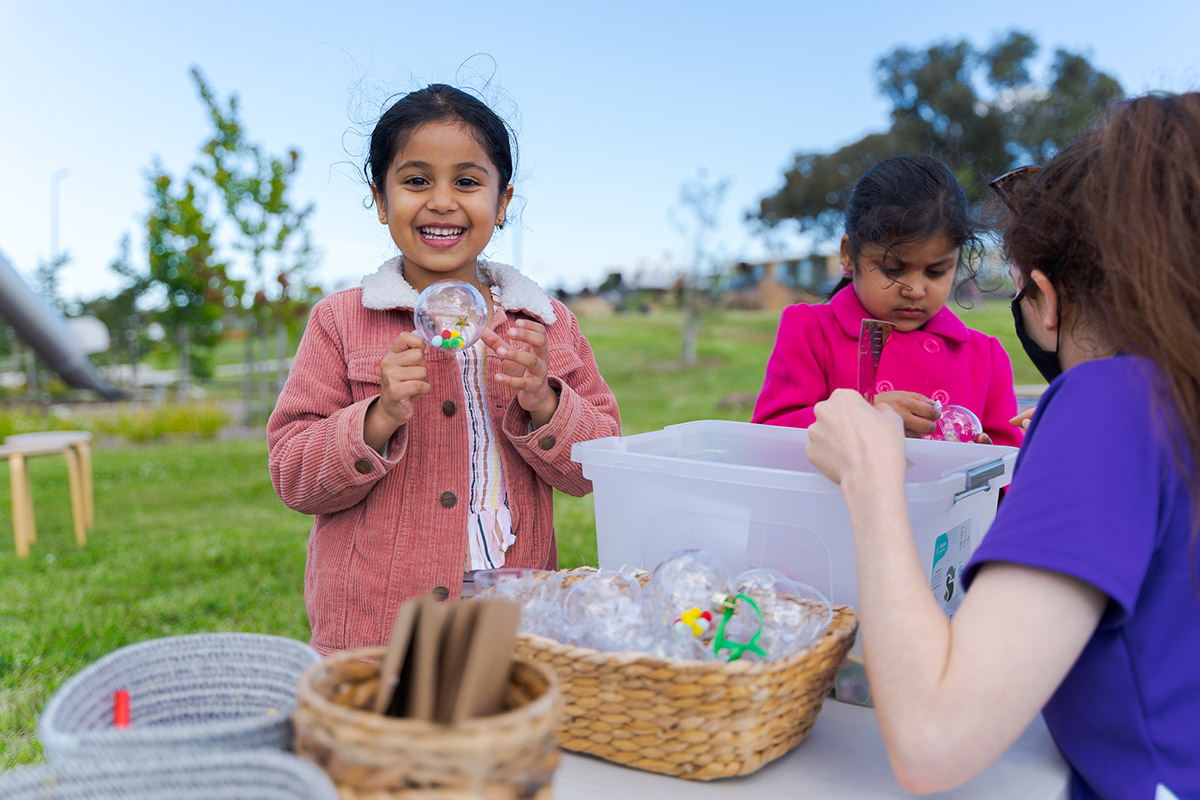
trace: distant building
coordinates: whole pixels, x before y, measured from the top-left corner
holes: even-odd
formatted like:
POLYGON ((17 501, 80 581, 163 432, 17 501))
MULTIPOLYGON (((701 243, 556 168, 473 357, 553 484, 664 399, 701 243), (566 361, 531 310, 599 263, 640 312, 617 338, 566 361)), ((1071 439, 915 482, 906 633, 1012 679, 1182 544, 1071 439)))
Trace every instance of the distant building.
POLYGON ((611 269, 596 289, 586 288, 574 293, 562 292, 558 297, 578 316, 600 316, 627 311, 647 312, 653 307, 672 304, 681 278, 678 269, 652 259, 645 259, 627 273, 619 269, 611 269))
POLYGON ((794 258, 776 257, 754 261, 741 261, 734 265, 731 276, 723 288, 722 303, 733 308, 771 310, 777 311, 799 302, 817 302, 829 294, 841 276, 839 255, 835 252, 794 258))
POLYGON ((610 316, 622 310, 622 306, 608 294, 595 293, 586 288, 575 294, 565 294, 559 298, 568 306, 575 315, 580 317, 603 316, 610 316))

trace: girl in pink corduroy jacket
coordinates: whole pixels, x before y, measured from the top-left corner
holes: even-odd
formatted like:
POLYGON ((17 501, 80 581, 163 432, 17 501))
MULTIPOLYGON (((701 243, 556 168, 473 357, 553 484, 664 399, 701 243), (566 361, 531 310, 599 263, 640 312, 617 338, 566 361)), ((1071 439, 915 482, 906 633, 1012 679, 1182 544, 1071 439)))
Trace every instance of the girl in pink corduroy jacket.
POLYGON ((858 388, 858 341, 862 320, 870 318, 896 325, 886 344, 877 376, 874 404, 890 406, 903 418, 906 436, 917 438, 935 431, 939 404, 965 406, 983 423, 979 442, 1019 446, 1021 439, 1011 363, 999 340, 969 328, 945 305, 960 267, 964 268, 977 242, 962 189, 944 163, 927 156, 897 156, 876 164, 856 184, 846 211, 846 230, 841 242, 842 282, 827 305, 794 305, 784 310, 753 416, 753 422, 806 428, 814 422, 813 407, 838 388, 858 388))
POLYGON ((274 488, 287 506, 315 517, 309 540, 304 594, 315 648, 322 653, 386 643, 399 605, 412 596, 430 592, 443 599, 471 592, 474 571, 502 567, 557 568, 552 489, 582 497, 592 489, 570 454, 573 443, 620 434, 618 407, 571 312, 514 269, 479 258, 495 228, 503 227, 512 193, 513 156, 508 127, 484 103, 452 87, 435 84, 402 97, 383 114, 372 135, 365 171, 379 215, 400 251, 354 289, 332 294, 315 305, 286 384, 268 423, 269 465, 274 488), (415 330, 413 309, 420 290, 444 278, 465 281, 479 290, 488 304, 488 322, 479 343, 457 351, 429 347, 415 330))

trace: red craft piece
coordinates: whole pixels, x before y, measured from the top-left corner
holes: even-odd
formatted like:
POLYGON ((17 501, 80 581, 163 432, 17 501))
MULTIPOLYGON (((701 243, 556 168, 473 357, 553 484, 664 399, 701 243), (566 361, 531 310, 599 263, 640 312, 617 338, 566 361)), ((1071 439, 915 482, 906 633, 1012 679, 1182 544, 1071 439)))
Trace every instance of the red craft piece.
POLYGON ((122 689, 115 691, 114 700, 114 726, 118 728, 125 728, 129 726, 131 720, 130 707, 130 696, 127 690, 122 689))

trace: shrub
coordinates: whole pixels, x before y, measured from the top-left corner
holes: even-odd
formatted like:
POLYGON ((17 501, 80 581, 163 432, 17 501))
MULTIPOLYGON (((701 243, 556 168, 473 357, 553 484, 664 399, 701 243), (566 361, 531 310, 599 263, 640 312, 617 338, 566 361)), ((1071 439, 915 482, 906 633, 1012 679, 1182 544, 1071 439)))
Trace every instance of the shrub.
POLYGON ((167 404, 151 407, 125 405, 116 413, 93 414, 77 413, 66 417, 35 406, 0 406, 0 438, 17 433, 63 430, 86 430, 98 436, 107 436, 135 442, 157 441, 169 438, 189 438, 214 439, 231 422, 232 416, 221 406, 214 403, 189 402, 180 404, 167 404))
POLYGON ((230 414, 223 408, 215 403, 193 403, 169 404, 148 408, 131 407, 124 409, 113 418, 95 418, 96 432, 137 442, 155 441, 175 437, 194 437, 213 440, 231 420, 230 414))

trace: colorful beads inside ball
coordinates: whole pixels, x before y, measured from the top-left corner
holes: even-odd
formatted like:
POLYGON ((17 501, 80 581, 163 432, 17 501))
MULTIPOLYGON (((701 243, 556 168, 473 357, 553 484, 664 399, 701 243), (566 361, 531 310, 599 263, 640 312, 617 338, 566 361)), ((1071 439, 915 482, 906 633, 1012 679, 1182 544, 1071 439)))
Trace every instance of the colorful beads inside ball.
POLYGON ((974 413, 965 407, 957 405, 946 405, 941 407, 941 416, 936 423, 937 427, 934 432, 925 436, 926 439, 950 441, 955 442, 975 442, 976 438, 983 432, 982 424, 974 413))
POLYGON ((414 322, 417 331, 431 347, 446 350, 462 350, 475 344, 487 324, 487 304, 480 292, 469 283, 455 280, 443 280, 431 284, 420 293, 414 308, 414 322))
POLYGON ((673 624, 673 631, 678 635, 691 635, 695 637, 701 637, 709 631, 712 621, 712 614, 708 611, 702 611, 697 607, 693 607, 684 612, 673 624))
POLYGON ((444 349, 456 350, 465 348, 465 339, 456 331, 444 338, 440 337, 435 337, 435 339, 441 339, 440 343, 432 343, 436 346, 439 346, 444 349))

